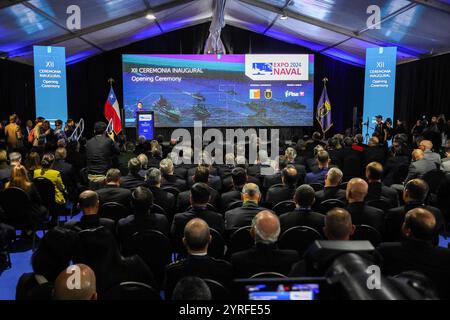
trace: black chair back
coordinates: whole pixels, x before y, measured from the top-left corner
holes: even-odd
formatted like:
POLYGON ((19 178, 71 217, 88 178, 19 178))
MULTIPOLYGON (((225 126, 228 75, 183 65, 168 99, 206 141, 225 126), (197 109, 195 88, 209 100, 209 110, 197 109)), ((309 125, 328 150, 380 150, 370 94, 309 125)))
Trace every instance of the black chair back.
POLYGON ((371 200, 366 202, 366 205, 380 209, 384 211, 385 212, 392 208, 392 206, 390 202, 387 199, 383 198, 379 198, 381 199, 377 199, 371 200))
POLYGON ((161 189, 172 194, 176 197, 177 197, 180 192, 180 190, 178 188, 170 186, 164 186, 166 187, 162 187, 161 189))
POLYGON ((152 206, 150 211, 154 213, 157 213, 162 214, 166 216, 167 216, 167 214, 165 210, 160 206, 154 203, 152 206))
POLYGON ((315 190, 313 191, 319 191, 323 189, 324 187, 324 185, 320 183, 312 183, 308 184, 315 190))
POLYGON ((231 203, 227 206, 226 211, 241 207, 243 203, 243 201, 239 200, 240 201, 235 201, 231 203))
POLYGON ((36 187, 40 196, 42 203, 50 212, 54 212, 56 208, 55 193, 55 187, 53 183, 48 179, 44 177, 38 177, 34 179, 33 178, 33 183, 36 187))
POLYGON ((427 182, 427 183, 429 187, 429 192, 433 194, 436 194, 441 184, 444 182, 445 178, 445 172, 444 172, 440 170, 431 170, 423 175, 422 179, 427 182))
MULTIPOLYGON (((207 205, 206 205, 209 211, 210 210, 216 212, 218 212, 214 205, 210 204, 212 203, 207 203, 207 205)), ((191 210, 192 208, 191 204, 186 210, 187 211, 191 210)))
POLYGON ((348 182, 343 182, 339 185, 339 189, 346 190, 347 188, 348 182))
POLYGON ((116 222, 119 220, 128 216, 130 212, 129 211, 126 207, 119 203, 113 202, 108 202, 103 204, 100 208, 99 212, 99 216, 103 218, 107 218, 115 221, 116 222))
POLYGON ((102 299, 105 300, 161 300, 159 293, 152 287, 146 284, 138 282, 124 282, 108 290, 103 294, 102 299))
POLYGON ((125 241, 122 247, 122 252, 124 256, 129 256, 136 255, 140 256, 149 267, 155 275, 156 279, 162 280, 164 276, 165 266, 171 262, 172 248, 170 240, 162 233, 156 230, 146 230, 134 233, 129 240, 125 241))
POLYGON ((286 276, 280 273, 274 272, 262 272, 255 274, 250 277, 252 279, 256 279, 279 278, 286 278, 286 276))
POLYGON ((233 232, 231 236, 230 235, 230 240, 228 250, 229 248, 230 253, 233 253, 249 249, 250 248, 254 245, 254 240, 250 234, 251 226, 246 226, 240 228, 233 232))
POLYGON ((295 210, 296 206, 294 201, 290 200, 286 200, 278 203, 271 209, 279 216, 284 213, 290 212, 294 210, 295 210))
POLYGON ((339 208, 343 208, 347 205, 342 201, 337 199, 327 199, 329 200, 322 201, 319 206, 318 210, 322 213, 326 213, 332 209, 337 207, 339 208))
POLYGON ((208 247, 208 255, 215 258, 223 258, 225 253, 225 241, 221 234, 216 230, 212 228, 210 228, 210 233, 212 238, 210 243, 208 247))
POLYGON ((376 247, 381 243, 383 239, 381 234, 380 234, 378 230, 377 230, 371 226, 367 225, 357 225, 355 229, 355 231, 351 238, 353 240, 366 240, 371 242, 374 247, 376 247))
POLYGON ((304 253, 314 241, 322 239, 321 234, 316 230, 310 227, 304 226, 297 226, 289 229, 284 232, 279 239, 278 244, 281 249, 287 249, 296 250, 301 258, 304 253))
POLYGON ((30 211, 31 205, 31 201, 26 193, 21 189, 13 187, 0 191, 0 206, 3 208, 5 216, 4 222, 8 224, 17 229, 24 229, 30 227, 31 215, 30 211))
POLYGON ((226 288, 220 283, 214 280, 210 279, 203 279, 208 286, 210 290, 212 298, 212 300, 229 300, 231 297, 230 291, 226 288))

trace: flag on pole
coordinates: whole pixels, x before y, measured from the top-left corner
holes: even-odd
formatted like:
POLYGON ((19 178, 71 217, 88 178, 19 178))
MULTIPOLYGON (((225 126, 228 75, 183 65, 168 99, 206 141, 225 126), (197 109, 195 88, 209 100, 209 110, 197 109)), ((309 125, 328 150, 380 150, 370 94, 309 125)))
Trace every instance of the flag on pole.
POLYGON ((113 131, 114 131, 116 135, 120 133, 122 129, 122 124, 120 111, 118 102, 115 95, 112 85, 106 102, 104 106, 104 112, 105 118, 110 122, 112 118, 113 126, 113 131))
POLYGON ((324 81, 324 85, 322 93, 319 101, 317 107, 317 111, 316 118, 320 125, 322 130, 322 133, 326 133, 332 126, 333 125, 331 121, 331 104, 328 97, 327 92, 326 83, 327 79, 325 77, 324 81))

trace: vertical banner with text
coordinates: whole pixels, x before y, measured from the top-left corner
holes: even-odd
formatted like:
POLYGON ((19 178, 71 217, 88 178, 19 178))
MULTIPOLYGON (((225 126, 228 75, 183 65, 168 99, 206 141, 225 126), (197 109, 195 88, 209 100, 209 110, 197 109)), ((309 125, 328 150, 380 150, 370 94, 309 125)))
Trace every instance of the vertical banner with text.
POLYGON ((55 120, 59 119, 63 121, 67 121, 67 103, 66 80, 66 72, 65 47, 40 46, 34 46, 34 64, 35 86, 36 112, 36 116, 40 116, 50 121, 52 127, 55 120))
POLYGON ((371 137, 376 125, 375 117, 382 114, 384 122, 388 118, 393 119, 394 107, 395 84, 396 70, 396 61, 397 47, 379 47, 377 48, 367 48, 366 53, 365 80, 363 123, 368 121, 369 127, 368 133, 365 126, 363 128, 363 134, 369 133, 371 137))

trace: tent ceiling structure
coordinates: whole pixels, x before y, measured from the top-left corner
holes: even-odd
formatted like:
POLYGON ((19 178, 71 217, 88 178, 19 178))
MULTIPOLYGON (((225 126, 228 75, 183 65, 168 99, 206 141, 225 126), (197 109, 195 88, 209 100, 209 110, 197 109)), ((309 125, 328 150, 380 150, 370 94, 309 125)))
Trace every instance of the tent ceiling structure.
MULTIPOLYGON (((226 0, 225 13, 226 24, 256 32, 281 40, 299 45, 354 65, 364 66, 365 48, 380 46, 398 46, 398 62, 401 63, 450 52, 450 0, 230 0, 226 0), (366 22, 369 16, 366 9, 371 5, 377 5, 381 10, 381 29, 367 29, 366 22)), ((67 28, 66 23, 68 17, 67 8, 76 1, 70 0, 0 0, 0 57, 25 63, 32 64, 32 45, 66 46, 67 63, 74 63, 96 54, 124 46, 131 43, 178 29, 203 23, 211 20, 213 13, 213 0, 77 0, 76 4, 81 8, 81 30, 71 30, 67 28)))

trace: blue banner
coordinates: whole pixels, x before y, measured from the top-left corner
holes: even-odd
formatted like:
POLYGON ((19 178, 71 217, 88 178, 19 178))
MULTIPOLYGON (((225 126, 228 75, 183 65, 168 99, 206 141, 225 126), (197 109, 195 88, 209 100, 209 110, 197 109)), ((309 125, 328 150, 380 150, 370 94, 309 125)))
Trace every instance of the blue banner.
POLYGON ((137 112, 137 134, 138 138, 142 136, 143 136, 148 140, 153 140, 154 136, 154 122, 153 111, 144 111, 142 112, 137 112))
POLYGON ((53 125, 55 120, 59 119, 63 121, 67 121, 67 103, 66 80, 66 70, 65 47, 39 46, 34 46, 34 64, 35 86, 36 112, 37 117, 42 116, 53 125))
POLYGON ((372 135, 376 125, 375 117, 379 115, 383 116, 383 121, 390 117, 393 121, 395 86, 397 47, 379 47, 377 48, 367 48, 366 53, 365 82, 363 122, 368 122, 369 126, 368 133, 365 125, 363 128, 363 134, 369 134, 369 138, 372 135))

